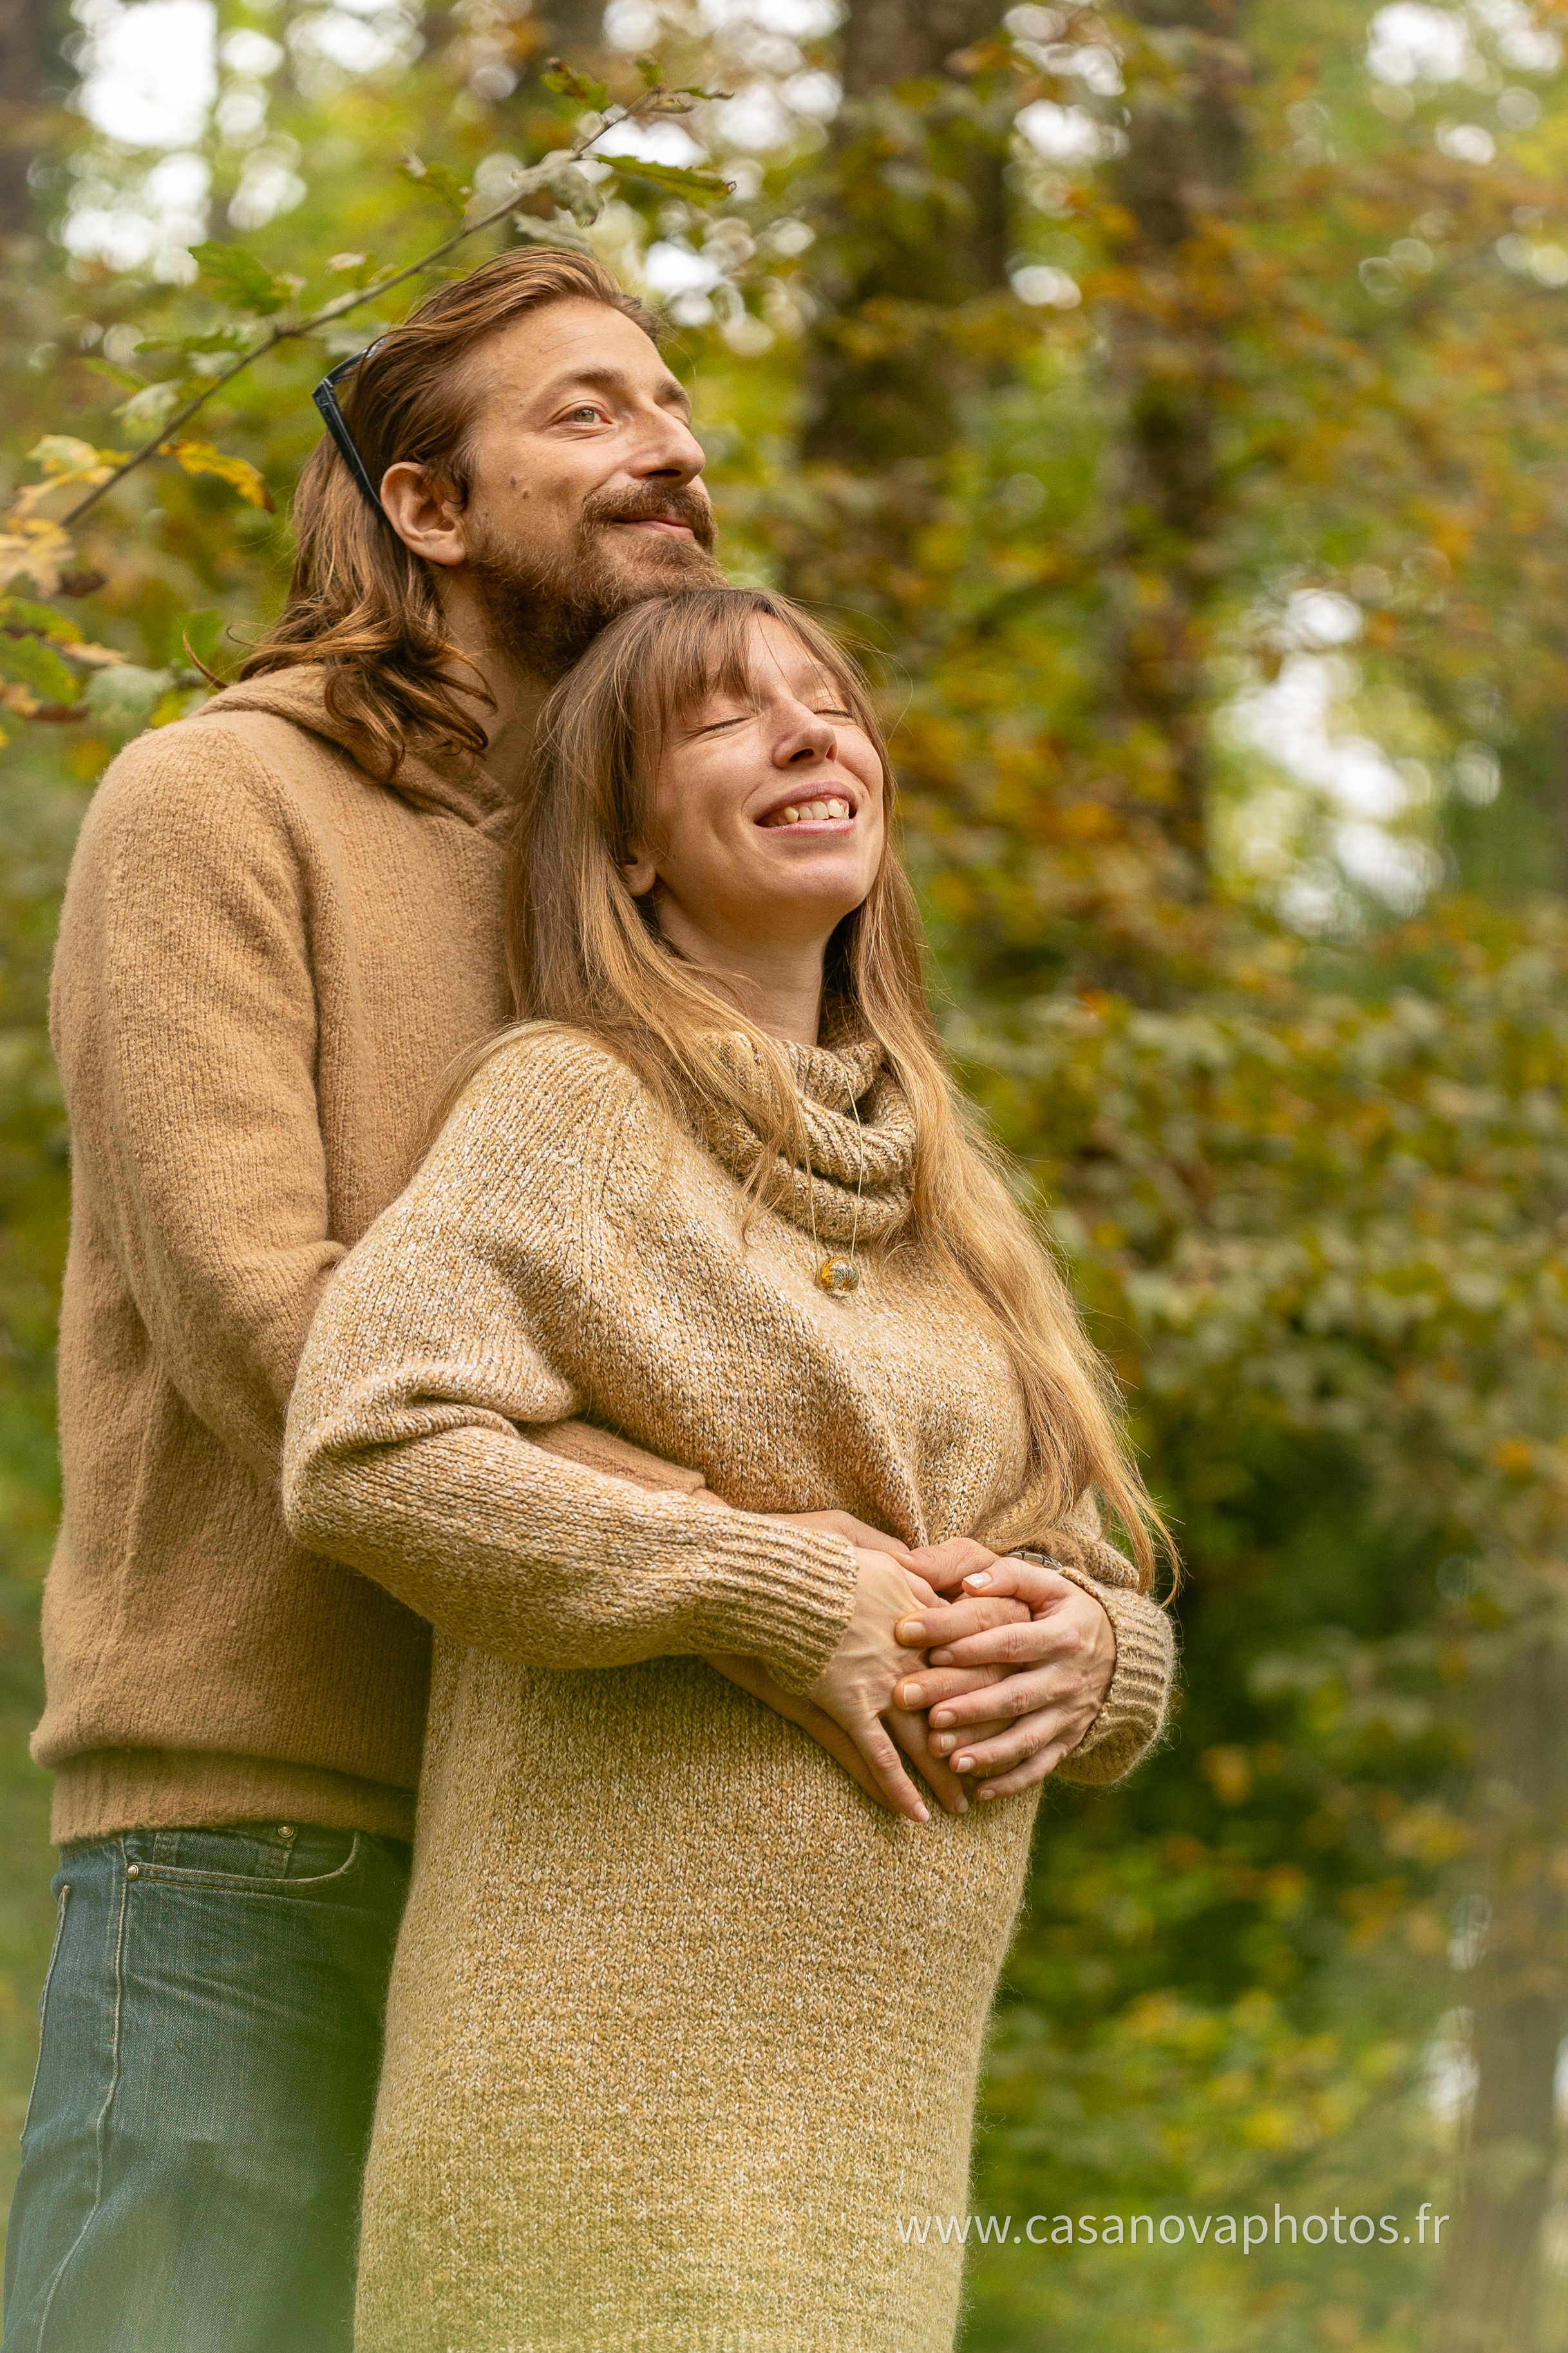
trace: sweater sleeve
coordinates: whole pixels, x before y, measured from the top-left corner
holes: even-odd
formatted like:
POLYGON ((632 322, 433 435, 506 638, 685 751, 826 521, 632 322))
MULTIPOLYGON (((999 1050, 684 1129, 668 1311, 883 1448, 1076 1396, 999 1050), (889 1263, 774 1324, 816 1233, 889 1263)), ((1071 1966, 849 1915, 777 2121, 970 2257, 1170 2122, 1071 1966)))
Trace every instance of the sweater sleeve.
POLYGON ((342 1251, 330 1237, 325 1165, 315 1089, 316 1007, 299 859, 266 774, 218 728, 196 722, 149 736, 122 754, 89 811, 68 880, 56 962, 51 1029, 72 1131, 73 1181, 89 1195, 164 1372, 195 1416, 265 1477, 275 1477, 292 1372, 322 1284, 342 1251))
POLYGON ((548 1668, 606 1668, 656 1656, 728 1651, 761 1658, 788 1689, 806 1689, 837 1648, 853 1611, 856 1564, 848 1543, 637 1484, 536 1441, 593 1404, 563 1363, 584 1346, 580 1335, 615 1314, 617 1169, 628 1157, 624 1132, 642 1092, 626 1071, 595 1049, 528 1039, 492 1060, 464 1099, 413 1185, 354 1249, 329 1286, 308 1340, 289 1418, 283 1486, 285 1516, 300 1542, 357 1567, 449 1635, 476 1647, 548 1668))
POLYGON ((1008 1512, 1006 1528, 989 1532, 984 1539, 997 1549, 1025 1549, 1042 1553, 1065 1577, 1098 1599, 1110 1621, 1116 1640, 1116 1662, 1105 1700, 1084 1738, 1056 1767, 1057 1779, 1089 1785, 1105 1785, 1122 1779, 1162 1737, 1169 1716, 1176 1664, 1174 1630, 1168 1611, 1142 1588, 1136 1564, 1105 1539, 1094 1494, 1086 1490, 1063 1525, 1050 1527, 1031 1524, 1026 1534, 1014 1525, 1017 1509, 1008 1512))

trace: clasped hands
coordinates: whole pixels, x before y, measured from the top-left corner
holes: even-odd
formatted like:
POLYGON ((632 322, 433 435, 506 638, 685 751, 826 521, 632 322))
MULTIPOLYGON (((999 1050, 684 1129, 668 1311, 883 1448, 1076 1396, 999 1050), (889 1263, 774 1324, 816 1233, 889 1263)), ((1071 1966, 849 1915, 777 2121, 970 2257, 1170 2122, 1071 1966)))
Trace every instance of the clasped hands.
POLYGON ((912 1550, 844 1513, 772 1514, 815 1532, 844 1535, 855 1547, 858 1572, 855 1613, 839 1649, 805 1695, 788 1693, 756 1659, 710 1655, 710 1663, 813 1736, 873 1799, 921 1822, 930 1814, 902 1760, 909 1758, 946 1811, 967 1810, 966 1778, 981 1800, 1035 1787, 1083 1739, 1104 1701, 1116 1663, 1115 1636, 1106 1611, 1092 1595, 1050 1568, 995 1554, 969 1538, 912 1550))

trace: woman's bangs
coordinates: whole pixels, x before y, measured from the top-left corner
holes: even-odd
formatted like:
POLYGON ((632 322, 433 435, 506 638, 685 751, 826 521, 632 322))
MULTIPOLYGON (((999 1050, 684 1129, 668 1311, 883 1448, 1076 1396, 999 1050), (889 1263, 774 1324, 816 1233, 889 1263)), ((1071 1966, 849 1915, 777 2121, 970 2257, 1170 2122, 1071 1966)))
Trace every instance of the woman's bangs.
POLYGON ((629 683, 643 705, 638 729, 653 773, 672 731, 691 718, 711 696, 726 695, 744 703, 752 698, 752 637, 757 623, 770 620, 789 632, 832 684, 886 763, 885 748, 867 690, 853 660, 806 617, 781 605, 766 593, 716 590, 670 597, 643 608, 648 617, 629 683))

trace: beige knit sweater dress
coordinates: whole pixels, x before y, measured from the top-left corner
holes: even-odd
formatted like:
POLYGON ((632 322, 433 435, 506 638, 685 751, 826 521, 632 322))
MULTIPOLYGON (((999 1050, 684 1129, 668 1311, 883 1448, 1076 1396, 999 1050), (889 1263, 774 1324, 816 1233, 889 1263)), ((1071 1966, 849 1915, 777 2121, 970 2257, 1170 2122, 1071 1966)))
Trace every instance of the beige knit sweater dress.
POLYGON ((982 2034, 1020 1899, 1036 1805, 1017 1797, 916 1825, 876 1807, 811 1739, 704 1663, 703 1651, 756 1655, 798 1691, 826 1666, 850 1619, 856 1569, 848 1544, 758 1515, 840 1506, 916 1544, 973 1532, 1000 1547, 1043 1538, 1112 1609, 1119 1664, 1107 1705, 1071 1765, 1083 1778, 1114 1778, 1158 1732, 1171 1675, 1166 1622, 1089 1525, 1049 1532, 1019 1490, 1026 1455, 1022 1409, 1005 1356, 965 1303, 937 1284, 917 1250, 877 1252, 907 1201, 912 1144, 909 1111, 871 1046, 793 1050, 815 1170, 743 1234, 741 1177, 758 1154, 755 1131, 678 1134, 637 1080, 591 1040, 540 1028, 501 1050, 469 1090, 421 1172, 333 1276, 310 1336, 289 1415, 284 1507, 298 1540, 357 1566, 436 1623, 435 1668, 410 1901, 397 1955, 363 2215, 358 2353, 947 2353, 958 2316, 962 2249, 900 2236, 900 2219, 963 2212, 982 2034), (595 1455, 583 1421, 683 1466, 735 1509, 639 1483, 636 1453, 595 1455), (813 1278, 826 1247, 850 1241, 862 1149, 860 1289, 834 1299, 813 1278))

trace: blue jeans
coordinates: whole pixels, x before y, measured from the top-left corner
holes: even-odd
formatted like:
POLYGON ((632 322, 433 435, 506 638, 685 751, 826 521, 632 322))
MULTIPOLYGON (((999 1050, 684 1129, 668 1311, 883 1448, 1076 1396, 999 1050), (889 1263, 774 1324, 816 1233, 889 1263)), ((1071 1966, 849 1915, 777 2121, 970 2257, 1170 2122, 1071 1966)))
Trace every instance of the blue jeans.
POLYGON ((351 2348, 359 2189, 378 2072, 386 1982, 407 1884, 409 1850, 395 1841, 303 1826, 253 1824, 132 1833, 64 1849, 55 1883, 58 1923, 42 2002, 42 2038, 6 2250, 4 2353, 347 2353, 351 2348))

